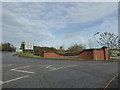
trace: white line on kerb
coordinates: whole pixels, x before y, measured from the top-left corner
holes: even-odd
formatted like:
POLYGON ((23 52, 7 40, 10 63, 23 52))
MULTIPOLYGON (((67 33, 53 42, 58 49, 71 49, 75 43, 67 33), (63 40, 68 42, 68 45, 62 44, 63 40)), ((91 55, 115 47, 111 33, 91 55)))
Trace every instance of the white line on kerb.
POLYGON ((18 78, 13 79, 3 82, 1 80, 0 84, 4 84, 7 83, 18 80, 28 77, 29 77, 29 75, 25 75, 27 76, 23 76, 18 78))
POLYGON ((106 89, 112 81, 117 77, 118 77, 119 73, 118 75, 114 76, 108 83, 105 87, 106 89))

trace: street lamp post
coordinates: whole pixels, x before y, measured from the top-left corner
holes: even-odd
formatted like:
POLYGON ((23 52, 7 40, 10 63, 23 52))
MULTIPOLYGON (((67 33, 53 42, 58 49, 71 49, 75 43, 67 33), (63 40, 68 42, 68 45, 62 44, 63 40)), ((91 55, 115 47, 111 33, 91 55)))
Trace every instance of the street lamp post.
POLYGON ((94 34, 94 41, 95 53, 95 58, 97 61, 97 57, 96 48, 96 42, 95 35, 99 34, 99 32, 98 32, 94 34))
POLYGON ((34 42, 33 44, 33 55, 34 53, 34 42))

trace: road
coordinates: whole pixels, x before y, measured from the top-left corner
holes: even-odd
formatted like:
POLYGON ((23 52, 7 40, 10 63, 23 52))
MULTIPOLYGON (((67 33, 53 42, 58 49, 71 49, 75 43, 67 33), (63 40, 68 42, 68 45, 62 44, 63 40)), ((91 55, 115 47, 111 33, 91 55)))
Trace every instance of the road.
MULTIPOLYGON (((2 61, 2 65, 0 68, 2 68, 2 80, 0 84, 4 87, 2 88, 104 88, 114 76, 118 75, 118 62, 113 62, 95 61, 79 61, 61 60, 43 59, 36 59, 26 58, 13 56, 12 57, 13 53, 3 53, 2 57, 3 63, 2 61)), ((113 88, 116 88, 119 86, 117 85, 114 87, 113 85, 113 88)))

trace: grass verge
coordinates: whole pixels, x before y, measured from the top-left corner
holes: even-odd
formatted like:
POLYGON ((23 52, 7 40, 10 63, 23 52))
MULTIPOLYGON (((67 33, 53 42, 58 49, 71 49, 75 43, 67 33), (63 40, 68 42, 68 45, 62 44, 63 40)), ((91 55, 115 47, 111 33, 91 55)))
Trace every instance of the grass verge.
POLYGON ((0 51, 2 53, 13 53, 15 52, 7 51, 0 51))
POLYGON ((13 55, 16 56, 21 56, 25 57, 38 58, 43 58, 39 56, 38 56, 28 53, 17 53, 13 55))

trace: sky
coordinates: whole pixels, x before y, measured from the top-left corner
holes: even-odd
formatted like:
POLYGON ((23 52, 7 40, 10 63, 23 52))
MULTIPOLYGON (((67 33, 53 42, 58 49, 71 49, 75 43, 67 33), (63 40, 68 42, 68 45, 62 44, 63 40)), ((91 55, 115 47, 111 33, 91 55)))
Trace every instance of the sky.
MULTIPOLYGON (((93 47, 94 41, 94 34, 97 32, 103 33, 104 32, 109 32, 114 33, 118 36, 118 3, 116 2, 3 2, 2 5, 2 42, 9 42, 19 48, 22 41, 28 41, 32 43, 37 46, 45 46, 59 48, 62 44, 66 49, 70 46, 76 43, 79 44, 81 43, 86 45, 86 48, 93 47)), ((99 36, 100 35, 96 35, 96 40, 98 40, 99 36)))

